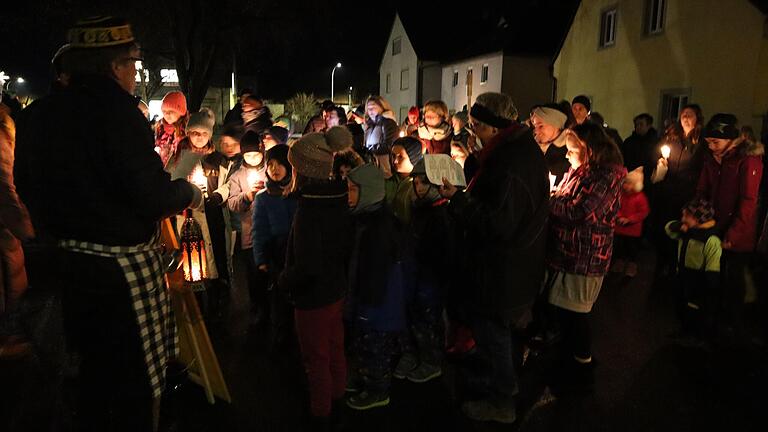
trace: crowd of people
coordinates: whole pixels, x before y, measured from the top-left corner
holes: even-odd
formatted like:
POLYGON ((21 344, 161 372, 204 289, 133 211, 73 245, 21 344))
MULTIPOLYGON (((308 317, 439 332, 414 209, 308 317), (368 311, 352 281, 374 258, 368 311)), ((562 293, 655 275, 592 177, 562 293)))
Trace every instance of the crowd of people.
MULTIPOLYGON (((162 117, 151 127, 135 96, 135 60, 140 55, 126 22, 111 17, 79 22, 57 59, 57 89, 16 115, 17 135, 8 113, 2 112, 2 285, 0 311, 11 316, 25 291, 53 287, 62 298, 64 331, 69 349, 79 351, 81 396, 76 413, 83 430, 152 430, 164 384, 164 367, 175 357, 175 331, 165 290, 157 229, 162 218, 176 219, 188 207, 201 228, 207 255, 207 279, 198 294, 207 321, 220 321, 233 286, 233 269, 243 271, 249 294, 252 326, 270 329, 270 348, 279 352, 286 340, 297 339, 309 384, 310 415, 319 428, 329 427, 342 403, 358 411, 389 405, 392 378, 424 383, 442 376, 447 356, 478 356, 486 367, 466 372, 475 397, 462 403, 462 412, 473 420, 515 423, 523 353, 532 349, 553 349, 559 359, 551 371, 551 386, 561 391, 590 386, 593 378, 591 312, 609 272, 632 278, 643 272, 654 272, 659 283, 675 278, 681 340, 703 347, 755 342, 746 310, 759 299, 752 270, 766 239, 761 227, 763 145, 729 113, 714 114, 706 121, 700 106, 687 104, 659 136, 648 113, 636 116, 634 133, 624 141, 592 107, 586 95, 557 103, 543 102, 528 113, 519 113, 509 95, 484 92, 466 111, 452 112, 442 100, 428 101, 398 120, 386 99, 374 95, 349 113, 328 100, 298 135, 289 117, 275 120, 265 102, 249 90, 242 91, 238 105, 218 124, 211 109, 189 112, 184 93, 171 91, 162 100, 162 117), (449 155, 466 177, 466 188, 429 175, 427 157, 449 155), (646 243, 655 246, 656 269, 638 256, 646 243), (109 375, 112 389, 105 394, 101 381, 109 375), (122 29, 95 37, 104 28, 122 29)), ((3 335, 3 350, 18 347, 23 335, 3 335)))

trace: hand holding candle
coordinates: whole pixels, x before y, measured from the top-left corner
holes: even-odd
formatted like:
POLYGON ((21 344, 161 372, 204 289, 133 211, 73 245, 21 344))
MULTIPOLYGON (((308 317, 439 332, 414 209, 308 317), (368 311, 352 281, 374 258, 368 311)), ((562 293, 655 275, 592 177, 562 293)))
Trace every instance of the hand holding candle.
POLYGON ((670 155, 671 151, 671 148, 667 145, 663 145, 661 148, 661 152, 664 159, 668 159, 670 155))
POLYGON ((203 171, 202 167, 198 166, 192 173, 190 176, 190 182, 202 190, 204 194, 207 198, 207 179, 203 171))
POLYGON ((550 172, 549 171, 548 175, 550 186, 550 192, 554 192, 555 191, 557 186, 556 183, 556 175, 555 175, 550 172))
POLYGON ((405 131, 400 131, 399 133, 399 137, 401 138, 406 136, 406 135, 405 131))

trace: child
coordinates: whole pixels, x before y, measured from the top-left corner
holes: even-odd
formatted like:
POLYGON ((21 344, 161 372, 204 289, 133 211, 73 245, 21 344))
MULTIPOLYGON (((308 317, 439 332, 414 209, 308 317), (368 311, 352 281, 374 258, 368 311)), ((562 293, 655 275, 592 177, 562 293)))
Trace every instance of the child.
POLYGON ((329 424, 332 401, 341 399, 345 394, 347 368, 344 353, 344 333, 342 315, 345 294, 348 288, 348 268, 352 243, 352 222, 348 210, 346 186, 340 182, 330 179, 334 154, 352 146, 352 136, 345 127, 333 127, 324 134, 308 133, 289 148, 288 158, 295 171, 291 191, 297 195, 298 203, 287 245, 285 269, 281 275, 279 286, 288 292, 295 308, 294 315, 297 335, 309 384, 310 409, 314 422, 320 426, 329 424))
POLYGON ((442 317, 444 300, 451 277, 451 273, 445 264, 454 262, 452 238, 455 232, 447 211, 448 200, 440 196, 438 186, 431 183, 427 177, 425 160, 421 159, 412 170, 414 198, 409 234, 410 248, 413 255, 412 272, 408 275, 413 277, 413 290, 407 295, 407 304, 410 333, 394 374, 396 378, 422 383, 438 377, 442 374, 442 362, 445 337, 445 331, 442 317))
POLYGON ((403 304, 403 263, 401 257, 400 236, 396 220, 389 209, 384 206, 384 178, 381 170, 371 163, 353 169, 348 176, 349 202, 355 225, 355 238, 350 269, 350 291, 345 314, 350 317, 353 343, 350 349, 350 377, 356 377, 348 380, 348 390, 356 392, 346 400, 348 406, 357 410, 364 410, 389 404, 389 390, 392 376, 391 363, 396 347, 397 335, 405 328, 403 304))
POLYGON ((350 149, 342 152, 338 152, 334 157, 333 174, 335 179, 341 181, 346 182, 348 173, 355 168, 364 164, 364 161, 354 150, 350 149))
POLYGON ((622 193, 620 197, 621 206, 617 216, 615 231, 615 248, 614 261, 610 270, 614 272, 623 273, 628 277, 632 278, 637 275, 637 265, 636 261, 641 239, 643 222, 649 213, 649 206, 647 198, 643 192, 643 169, 640 167, 628 173, 622 186, 622 193))
POLYGON ((450 145, 453 135, 453 128, 448 122, 448 109, 446 104, 442 101, 428 101, 424 106, 424 119, 418 129, 418 138, 421 140, 423 152, 433 154, 451 154, 451 149, 450 145))
MULTIPOLYGON (((292 178, 292 168, 287 159, 288 145, 277 145, 266 152, 266 168, 267 180, 265 192, 257 194, 253 206, 252 227, 251 232, 254 264, 260 273, 267 275, 269 287, 273 286, 284 265, 286 243, 297 204, 295 197, 287 196, 286 190, 289 186, 292 178)), ((286 337, 288 319, 290 308, 277 290, 271 289, 270 295, 272 334, 272 349, 286 337)))
POLYGON ((264 188, 266 179, 263 145, 259 134, 253 131, 247 131, 243 136, 240 142, 240 150, 243 158, 241 167, 231 176, 228 182, 230 192, 227 205, 231 213, 236 214, 240 222, 240 229, 238 233, 240 247, 238 252, 242 257, 245 265, 247 285, 249 290, 253 315, 253 324, 258 325, 266 321, 269 310, 267 299, 267 281, 264 273, 257 270, 253 257, 251 228, 252 224, 253 204, 256 194, 264 188))
POLYGON ((155 128, 155 149, 160 156, 164 166, 166 166, 171 158, 176 154, 178 144, 185 135, 186 127, 189 117, 186 101, 184 94, 178 91, 167 93, 162 101, 162 108, 163 117, 157 124, 155 128))
POLYGON ((669 237, 678 242, 678 274, 681 292, 678 309, 682 323, 683 334, 702 339, 711 336, 714 330, 715 314, 720 283, 720 263, 722 252, 721 240, 718 238, 713 206, 707 201, 702 199, 695 199, 682 208, 682 220, 667 222, 665 229, 669 237))
POLYGON ((474 153, 471 153, 465 142, 458 140, 453 140, 451 143, 451 150, 450 152, 451 158, 462 166, 466 181, 470 181, 476 173, 479 166, 479 163, 474 153))
POLYGON ((404 226, 409 224, 410 220, 411 206, 413 194, 412 179, 410 175, 414 165, 418 163, 423 157, 421 142, 417 139, 413 137, 403 137, 395 140, 392 145, 391 154, 392 175, 386 181, 385 187, 386 193, 386 203, 390 208, 398 219, 404 226))

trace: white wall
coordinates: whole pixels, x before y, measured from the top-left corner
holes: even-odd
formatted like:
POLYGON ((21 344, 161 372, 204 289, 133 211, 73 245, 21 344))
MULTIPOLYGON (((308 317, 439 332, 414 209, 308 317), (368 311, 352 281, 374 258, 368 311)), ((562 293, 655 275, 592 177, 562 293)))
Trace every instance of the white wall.
POLYGON ((400 121, 400 112, 402 107, 407 108, 416 104, 418 92, 418 63, 415 51, 406 33, 400 18, 396 15, 391 33, 388 39, 379 70, 380 87, 379 94, 389 101, 396 115, 400 121), (392 56, 392 48, 393 42, 397 37, 401 37, 401 53, 392 56), (407 89, 401 90, 401 71, 408 69, 408 82, 407 89), (386 75, 390 73, 390 91, 386 92, 386 75))
POLYGON ((441 98, 448 106, 449 110, 460 111, 464 105, 471 105, 467 99, 467 70, 471 67, 473 71, 473 82, 472 97, 473 101, 480 94, 487 92, 500 92, 502 87, 503 54, 500 52, 490 54, 470 59, 464 60, 443 66, 442 71, 441 98), (488 63, 489 70, 487 82, 481 84, 481 78, 482 66, 488 63), (458 85, 453 88, 453 75, 454 71, 458 71, 458 85))

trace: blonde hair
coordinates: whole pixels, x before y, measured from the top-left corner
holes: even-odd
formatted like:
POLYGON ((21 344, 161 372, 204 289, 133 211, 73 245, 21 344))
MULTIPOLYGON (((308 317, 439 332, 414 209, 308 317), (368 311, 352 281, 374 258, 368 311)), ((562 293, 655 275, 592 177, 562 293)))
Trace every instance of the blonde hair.
POLYGON ((381 96, 377 95, 373 95, 368 97, 366 101, 366 107, 370 103, 374 103, 382 108, 382 113, 388 111, 393 111, 392 107, 388 101, 381 96))
POLYGON ((445 102, 441 100, 437 100, 433 101, 431 100, 426 102, 423 109, 425 114, 428 111, 432 111, 441 117, 445 122, 448 118, 448 108, 445 102))
POLYGON ((518 116, 518 111, 512 100, 508 95, 500 93, 489 92, 478 95, 475 102, 489 110, 498 117, 513 120, 517 120, 518 116))

